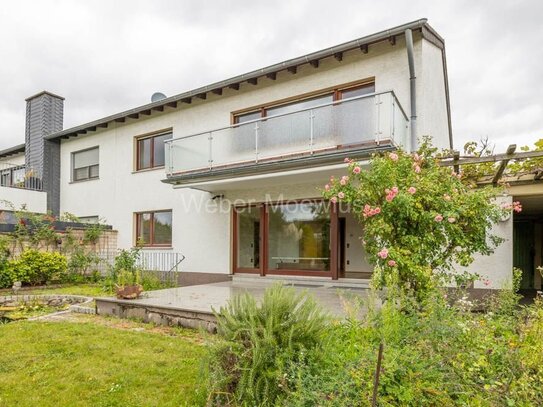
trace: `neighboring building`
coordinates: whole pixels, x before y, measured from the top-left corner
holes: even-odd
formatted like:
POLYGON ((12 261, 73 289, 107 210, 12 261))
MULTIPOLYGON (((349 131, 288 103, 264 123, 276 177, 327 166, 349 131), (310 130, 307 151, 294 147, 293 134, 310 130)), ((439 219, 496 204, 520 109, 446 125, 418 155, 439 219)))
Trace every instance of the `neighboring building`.
MULTIPOLYGON (((437 147, 452 147, 444 40, 423 19, 235 77, 62 131, 62 98, 45 91, 28 99, 25 166, 36 170, 41 176, 49 210, 55 213, 66 212, 90 219, 101 216, 118 231, 118 247, 131 247, 141 240, 147 250, 173 250, 187 256, 182 268, 189 273, 202 273, 210 278, 236 273, 315 276, 334 278, 366 278, 372 270, 365 260, 361 244, 362 231, 351 213, 338 213, 337 208, 321 201, 319 190, 331 175, 339 176, 345 172, 344 157, 365 160, 374 152, 391 150, 401 146, 411 151, 418 136, 431 135, 437 147)), ((21 150, 16 161, 16 166, 22 165, 21 150)), ((0 159, 8 159, 6 151, 0 153, 0 159)))

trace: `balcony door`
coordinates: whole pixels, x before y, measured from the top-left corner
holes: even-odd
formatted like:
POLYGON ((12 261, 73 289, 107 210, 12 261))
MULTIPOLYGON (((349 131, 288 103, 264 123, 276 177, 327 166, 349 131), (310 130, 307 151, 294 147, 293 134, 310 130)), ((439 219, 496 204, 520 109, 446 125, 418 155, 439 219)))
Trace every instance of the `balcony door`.
POLYGON ((263 275, 289 275, 326 276, 337 278, 338 267, 337 244, 337 213, 326 201, 310 201, 268 204, 234 208, 234 273, 251 273, 263 275))

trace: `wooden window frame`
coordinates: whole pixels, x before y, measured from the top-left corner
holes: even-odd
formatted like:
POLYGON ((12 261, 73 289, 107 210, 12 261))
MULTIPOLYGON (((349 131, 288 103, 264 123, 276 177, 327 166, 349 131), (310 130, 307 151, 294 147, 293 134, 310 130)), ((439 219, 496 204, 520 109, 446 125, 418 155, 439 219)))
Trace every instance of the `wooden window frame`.
POLYGON ((71 182, 75 183, 79 182, 83 182, 87 181, 96 180, 100 178, 100 146, 93 146, 93 147, 71 152, 71 182), (98 163, 85 167, 75 168, 75 156, 76 154, 92 150, 98 149, 98 163), (75 172, 79 169, 83 169, 87 169, 87 178, 76 179, 75 172), (91 170, 90 172, 91 167, 98 167, 98 176, 91 176, 91 170))
POLYGON ((135 137, 135 163, 134 167, 136 172, 140 172, 152 170, 157 169, 161 169, 165 168, 165 164, 154 166, 154 155, 155 143, 153 139, 162 136, 169 134, 173 135, 173 129, 166 129, 158 132, 154 132, 149 134, 142 135, 135 137), (147 139, 151 139, 150 148, 150 164, 148 167, 140 168, 140 142, 147 139))
POLYGON ((135 228, 136 233, 135 236, 135 247, 139 244, 138 240, 141 235, 140 224, 140 220, 142 215, 151 214, 150 223, 150 227, 149 238, 150 242, 142 245, 144 247, 154 247, 171 248, 173 243, 173 211, 170 209, 166 209, 164 210, 158 210, 137 212, 134 214, 135 228), (168 244, 160 244, 154 243, 154 215, 157 213, 166 213, 168 212, 172 214, 172 242, 168 244))
POLYGON ((292 103, 299 102, 328 94, 333 94, 333 101, 341 100, 341 93, 345 91, 368 86, 373 84, 375 87, 375 77, 372 77, 361 80, 342 84, 302 94, 296 95, 291 97, 280 99, 263 104, 254 106, 231 112, 231 124, 233 125, 238 124, 237 117, 251 113, 261 112, 261 118, 266 117, 266 109, 287 105, 292 103))

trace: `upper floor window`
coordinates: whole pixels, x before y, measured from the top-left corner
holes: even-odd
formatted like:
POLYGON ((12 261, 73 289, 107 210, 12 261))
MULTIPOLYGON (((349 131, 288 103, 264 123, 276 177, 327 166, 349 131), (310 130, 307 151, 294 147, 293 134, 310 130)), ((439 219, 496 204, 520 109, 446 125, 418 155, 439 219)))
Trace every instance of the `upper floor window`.
POLYGON ((234 123, 239 124, 265 117, 270 117, 294 112, 315 107, 335 101, 362 96, 368 94, 375 93, 375 84, 372 82, 360 85, 352 86, 325 91, 321 94, 316 96, 301 97, 294 101, 279 103, 271 103, 265 106, 260 107, 245 113, 234 114, 234 123))
POLYGON ((169 132, 137 139, 137 162, 136 169, 140 170, 161 167, 165 166, 165 160, 164 141, 172 137, 172 133, 169 132))
POLYGON ((143 212, 136 214, 136 237, 137 243, 141 243, 145 246, 171 246, 172 240, 172 213, 171 209, 166 211, 143 212))
POLYGON ((81 181, 93 179, 97 179, 99 176, 99 148, 97 147, 92 148, 72 153, 72 181, 81 181))

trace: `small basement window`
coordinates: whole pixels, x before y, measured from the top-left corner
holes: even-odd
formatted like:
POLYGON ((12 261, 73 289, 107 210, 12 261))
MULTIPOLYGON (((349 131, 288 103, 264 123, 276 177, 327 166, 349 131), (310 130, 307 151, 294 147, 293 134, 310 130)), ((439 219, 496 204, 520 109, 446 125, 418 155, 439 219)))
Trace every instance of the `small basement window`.
POLYGON ((99 178, 99 147, 94 147, 92 148, 72 153, 72 181, 84 181, 99 178))

